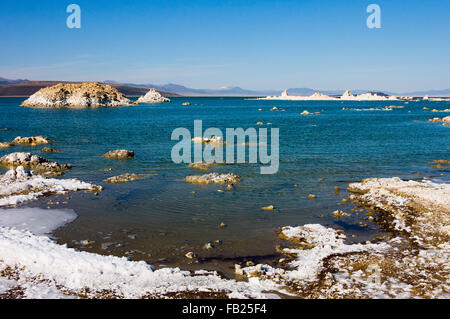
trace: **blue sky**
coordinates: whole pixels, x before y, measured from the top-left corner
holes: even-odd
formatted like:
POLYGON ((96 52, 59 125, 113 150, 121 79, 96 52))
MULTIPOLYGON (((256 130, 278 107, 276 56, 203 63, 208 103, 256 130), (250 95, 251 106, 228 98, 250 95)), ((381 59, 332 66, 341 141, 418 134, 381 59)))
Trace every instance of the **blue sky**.
POLYGON ((309 87, 319 89, 379 89, 401 92, 425 89, 450 89, 450 4, 449 0, 433 1, 400 0, 378 1, 271 1, 267 0, 241 1, 211 0, 167 1, 86 1, 82 0, 60 1, 20 1, 0 0, 0 25, 2 44, 0 51, 0 76, 10 78, 26 78, 36 80, 112 80, 137 83, 176 83, 199 88, 217 88, 223 86, 239 86, 251 89, 278 89, 294 87, 309 87), (375 3, 381 7, 381 29, 370 29, 366 27, 367 5, 375 3), (68 29, 66 8, 71 2, 81 6, 81 29, 68 29))

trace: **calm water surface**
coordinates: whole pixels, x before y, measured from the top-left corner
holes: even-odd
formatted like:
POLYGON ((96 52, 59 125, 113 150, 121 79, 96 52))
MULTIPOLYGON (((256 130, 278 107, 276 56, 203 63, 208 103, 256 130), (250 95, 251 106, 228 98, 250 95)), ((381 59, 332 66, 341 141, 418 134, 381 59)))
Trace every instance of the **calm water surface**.
MULTIPOLYGON (((350 210, 353 205, 340 203, 348 183, 368 177, 432 178, 438 181, 449 181, 449 168, 439 170, 432 167, 431 160, 450 157, 450 127, 426 121, 431 117, 448 115, 448 113, 433 113, 422 108, 450 109, 450 102, 352 102, 330 101, 264 101, 241 98, 173 98, 171 103, 108 109, 36 109, 19 107, 24 98, 0 98, 0 141, 12 140, 16 136, 44 135, 54 140, 52 147, 59 149, 60 153, 41 153, 41 147, 18 147, 0 150, 0 156, 16 151, 26 151, 63 163, 72 163, 73 167, 63 178, 76 177, 88 182, 103 185, 106 189, 97 196, 88 192, 74 194, 67 204, 51 206, 73 208, 79 216, 75 221, 53 233, 59 242, 84 250, 146 260, 157 267, 177 265, 185 269, 214 269, 231 276, 233 265, 237 259, 270 262, 277 258, 274 247, 282 242, 275 236, 280 226, 319 223, 346 230, 353 242, 370 239, 380 231, 372 222, 365 229, 357 224, 362 220, 355 215, 337 220, 328 214, 337 209, 350 210), (280 130, 280 169, 276 175, 259 175, 259 164, 218 165, 211 171, 235 173, 244 177, 233 191, 217 192, 219 185, 198 186, 183 182, 184 176, 203 173, 171 161, 171 148, 176 142, 170 139, 172 131, 179 126, 193 130, 193 120, 203 120, 203 128, 216 127, 224 130, 228 127, 257 127, 256 122, 269 122, 280 130), (103 179, 123 173, 147 173, 149 178, 123 184, 106 184, 103 179), (108 151, 121 148, 135 150, 136 156, 131 160, 109 160, 98 156, 108 151), (351 108, 385 107, 389 105, 400 105, 405 107, 391 111, 343 111, 342 107, 351 108), (223 242, 210 252, 202 248, 204 244, 217 240, 223 242), (199 254, 199 261, 191 261, 183 256, 188 250, 199 254), (276 211, 262 211, 260 207, 274 204, 276 211), (321 115, 300 116, 304 109, 321 115), (339 194, 334 193, 334 185, 344 190, 339 194), (312 200, 306 197, 310 193, 318 196, 312 200), (192 106, 181 106, 184 101, 190 101, 192 106), (83 240, 93 241, 88 245, 80 245, 83 240), (279 111, 269 111, 275 105, 279 111), (221 222, 229 227, 219 228, 221 222)), ((26 204, 32 207, 47 207, 48 198, 26 204)), ((65 202, 66 196, 51 199, 65 202)))

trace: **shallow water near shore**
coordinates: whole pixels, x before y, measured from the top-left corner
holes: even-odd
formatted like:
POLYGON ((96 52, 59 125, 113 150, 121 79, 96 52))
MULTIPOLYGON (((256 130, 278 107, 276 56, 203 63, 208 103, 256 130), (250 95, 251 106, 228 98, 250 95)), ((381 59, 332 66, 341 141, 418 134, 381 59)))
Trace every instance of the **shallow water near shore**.
POLYGON ((74 166, 62 178, 74 177, 106 188, 96 196, 88 192, 41 199, 21 206, 73 209, 79 216, 76 220, 52 233, 59 242, 83 250, 104 254, 111 254, 149 261, 154 267, 179 266, 184 269, 212 269, 233 277, 233 263, 249 260, 268 263, 279 258, 274 247, 281 242, 276 235, 280 226, 319 223, 346 231, 350 242, 370 240, 380 231, 376 225, 366 221, 368 227, 359 226, 364 214, 336 219, 330 213, 337 209, 351 212, 352 204, 342 202, 348 183, 368 177, 432 178, 437 181, 449 181, 449 166, 439 169, 432 167, 432 160, 449 158, 450 127, 428 122, 429 118, 445 116, 449 113, 432 113, 431 109, 449 109, 450 102, 409 101, 358 102, 324 101, 265 101, 242 98, 173 98, 171 103, 104 109, 36 109, 19 107, 24 98, 0 98, 0 141, 9 141, 18 136, 43 135, 53 140, 51 147, 58 149, 59 153, 43 153, 40 147, 17 146, 0 150, 0 156, 13 152, 26 151, 63 163, 70 163, 74 166), (220 185, 194 186, 183 181, 184 176, 205 173, 171 161, 171 147, 177 143, 169 138, 176 127, 185 127, 193 131, 194 120, 203 120, 203 128, 216 127, 224 130, 228 127, 257 128, 256 122, 273 123, 262 127, 275 127, 280 129, 280 169, 276 175, 259 175, 259 164, 227 164, 214 166, 212 172, 234 173, 243 176, 242 181, 231 191, 220 185), (146 173, 149 177, 124 184, 106 184, 103 179, 124 173, 146 173), (108 151, 121 148, 134 150, 137 156, 130 160, 110 160, 98 156, 108 151), (391 111, 354 111, 341 108, 382 108, 390 105, 405 106, 391 111), (183 256, 191 250, 199 256, 198 260, 190 260, 183 256), (221 241, 211 250, 203 249, 204 243, 221 241), (274 205, 275 211, 262 211, 261 206, 274 205), (304 116, 299 114, 304 110, 321 114, 304 116), (308 199, 307 194, 315 194, 318 198, 308 199), (221 222, 227 223, 227 228, 218 227, 221 222), (340 187, 341 193, 335 193, 334 186, 340 187), (191 106, 181 106, 188 100, 191 106), (278 111, 270 111, 275 105, 278 111), (50 200, 59 204, 47 204, 50 200))

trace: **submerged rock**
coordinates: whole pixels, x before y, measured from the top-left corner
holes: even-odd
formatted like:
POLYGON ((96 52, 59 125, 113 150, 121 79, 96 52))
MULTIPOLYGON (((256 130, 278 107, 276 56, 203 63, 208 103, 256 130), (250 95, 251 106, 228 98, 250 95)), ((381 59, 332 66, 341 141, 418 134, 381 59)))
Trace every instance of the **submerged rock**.
POLYGON ((213 249, 214 247, 215 246, 211 243, 210 242, 206 243, 203 247, 204 249, 209 250, 213 249))
POLYGON ((112 177, 105 179, 105 182, 110 183, 123 183, 132 181, 143 178, 149 175, 145 174, 131 174, 127 173, 125 174, 124 174, 112 177))
POLYGON ((126 159, 133 158, 135 154, 134 155, 134 151, 128 150, 112 150, 100 156, 110 159, 126 159))
POLYGON ((51 153, 58 152, 60 151, 54 148, 44 147, 41 151, 47 153, 51 153))
POLYGON ((161 95, 158 91, 153 88, 152 88, 143 96, 139 97, 139 100, 138 98, 137 103, 157 103, 170 102, 170 99, 167 98, 161 95))
POLYGON ((14 146, 14 144, 9 142, 0 142, 0 149, 3 148, 9 148, 14 146))
POLYGON ((192 252, 189 252, 185 254, 185 258, 186 257, 190 259, 196 258, 196 254, 192 252))
POLYGON ((33 169, 37 172, 42 173, 46 176, 58 176, 63 174, 63 171, 71 168, 71 164, 58 164, 60 163, 50 161, 42 157, 30 153, 18 152, 14 152, 16 153, 11 153, 0 158, 0 165, 11 167, 15 167, 22 166, 33 169))
POLYGON ((350 216, 350 214, 345 212, 341 210, 336 210, 332 212, 332 215, 336 218, 338 218, 350 216))
POLYGON ((434 163, 442 164, 446 165, 450 165, 450 160, 442 159, 440 160, 433 160, 434 163))
POLYGON ((62 83, 49 87, 44 88, 35 93, 22 103, 22 106, 29 107, 42 107, 46 108, 63 107, 112 107, 133 105, 132 102, 116 89, 108 85, 95 82, 84 82, 82 83, 62 83))
POLYGON ((446 109, 440 110, 436 109, 432 109, 431 112, 450 112, 450 109, 446 109))
POLYGON ((51 142, 49 139, 42 136, 38 136, 26 137, 17 136, 13 141, 13 143, 18 144, 28 144, 32 146, 44 144, 47 144, 51 142))
POLYGON ((435 117, 431 119, 427 120, 430 122, 442 122, 444 126, 449 125, 450 125, 450 116, 447 116, 442 118, 436 117, 435 117))
POLYGON ((185 179, 186 182, 194 184, 209 184, 213 183, 222 184, 234 184, 239 182, 241 178, 241 177, 231 173, 225 174, 212 173, 208 174, 202 175, 197 175, 187 176, 185 179))
POLYGON ((200 170, 207 170, 211 169, 214 165, 214 163, 208 162, 193 162, 195 163, 191 163, 187 166, 190 168, 192 168, 200 170))

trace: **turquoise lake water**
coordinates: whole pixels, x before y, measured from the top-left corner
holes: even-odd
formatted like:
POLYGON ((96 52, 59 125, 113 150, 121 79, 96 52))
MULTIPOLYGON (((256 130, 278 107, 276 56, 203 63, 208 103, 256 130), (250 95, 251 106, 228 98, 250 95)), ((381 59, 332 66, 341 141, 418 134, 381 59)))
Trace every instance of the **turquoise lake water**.
MULTIPOLYGON (((73 208, 79 216, 75 221, 53 233, 58 241, 83 250, 146 260, 157 267, 176 265, 186 269, 206 268, 218 270, 231 276, 234 262, 248 260, 270 262, 276 258, 275 245, 284 243, 276 237, 280 226, 319 223, 345 230, 354 236, 352 241, 369 240, 381 230, 370 221, 367 228, 357 225, 363 218, 354 215, 337 220, 329 214, 336 209, 350 210, 353 205, 341 203, 348 183, 370 177, 432 178, 437 181, 448 181, 450 167, 439 169, 432 167, 432 160, 450 158, 450 127, 428 122, 430 118, 450 114, 429 112, 433 109, 449 109, 450 102, 414 101, 362 102, 342 101, 268 101, 240 98, 172 98, 172 103, 105 109, 36 109, 19 107, 24 98, 0 98, 0 141, 9 141, 18 136, 44 135, 55 142, 50 146, 59 149, 60 153, 43 153, 40 147, 17 147, 0 150, 0 156, 17 151, 26 151, 63 163, 71 163, 74 167, 61 178, 76 178, 106 187, 98 196, 90 193, 77 193, 65 204, 50 206, 73 208), (171 132, 178 127, 185 127, 193 131, 194 120, 203 120, 203 127, 232 128, 258 128, 256 122, 270 123, 280 131, 280 169, 275 175, 259 175, 260 164, 229 164, 213 167, 212 172, 231 172, 242 176, 242 180, 232 191, 216 192, 225 187, 218 185, 194 186, 183 181, 185 176, 204 173, 171 161, 171 148, 177 143, 171 140, 171 132), (147 173, 148 178, 123 184, 106 184, 103 179, 123 173, 147 173), (130 160, 109 160, 98 156, 113 149, 130 149, 135 151, 136 157, 130 160), (391 105, 405 106, 391 111, 349 111, 341 108, 360 108, 383 107, 391 105), (193 250, 200 258, 196 261, 187 260, 183 254, 193 250), (204 243, 221 240, 212 251, 203 249, 204 243), (274 205, 275 211, 262 211, 261 206, 274 205), (299 115, 304 109, 321 115, 299 115), (343 190, 338 195, 333 191, 336 185, 343 190), (317 199, 308 199, 307 194, 315 194, 317 199), (92 241, 87 245, 79 244, 83 240, 92 241), (192 106, 181 106, 188 100, 192 106), (229 227, 219 228, 221 222, 229 227), (275 105, 279 111, 270 111, 275 105)), ((47 207, 48 198, 24 204, 31 207, 47 207)), ((66 201, 65 196, 51 200, 66 201)))

